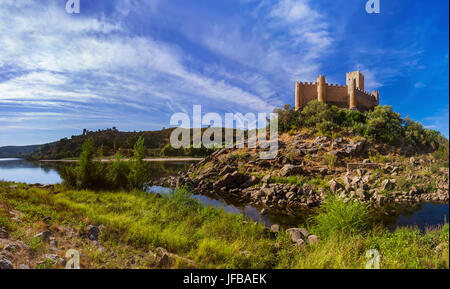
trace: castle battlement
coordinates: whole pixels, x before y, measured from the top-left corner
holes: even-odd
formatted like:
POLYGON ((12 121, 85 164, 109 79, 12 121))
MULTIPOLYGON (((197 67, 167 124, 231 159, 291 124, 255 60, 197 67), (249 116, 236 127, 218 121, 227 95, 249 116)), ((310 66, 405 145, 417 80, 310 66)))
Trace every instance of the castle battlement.
POLYGON ((315 99, 331 105, 335 105, 342 108, 356 109, 362 111, 370 110, 371 109, 379 104, 379 92, 375 90, 370 93, 364 89, 364 75, 358 71, 346 73, 346 85, 332 84, 325 83, 325 76, 319 76, 316 83, 310 82, 296 82, 295 99, 295 109, 297 110, 303 107, 310 101, 315 99))

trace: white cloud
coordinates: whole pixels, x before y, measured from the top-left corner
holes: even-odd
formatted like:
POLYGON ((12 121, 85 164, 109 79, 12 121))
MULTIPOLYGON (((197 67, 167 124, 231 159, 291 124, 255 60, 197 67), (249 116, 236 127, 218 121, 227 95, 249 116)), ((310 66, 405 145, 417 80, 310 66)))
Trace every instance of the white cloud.
POLYGON ((422 82, 418 82, 414 84, 414 87, 417 88, 422 88, 427 86, 422 82))
MULTIPOLYGON (((142 36, 134 36, 124 28, 119 16, 107 19, 103 17, 93 18, 66 14, 63 6, 53 1, 44 4, 33 1, 3 1, 0 5, 0 66, 11 66, 22 74, 12 76, 0 82, 0 105, 19 106, 37 111, 47 108, 70 110, 75 107, 89 115, 98 114, 111 105, 125 106, 145 112, 158 112, 182 110, 191 104, 209 102, 211 109, 221 110, 225 106, 232 106, 246 107, 250 110, 268 111, 273 108, 265 100, 248 91, 230 84, 223 80, 217 80, 188 69, 184 63, 184 53, 176 46, 142 36)), ((128 14, 130 9, 137 8, 132 1, 121 2, 117 9, 122 16, 128 14)), ((40 115, 43 120, 50 115, 40 115)))

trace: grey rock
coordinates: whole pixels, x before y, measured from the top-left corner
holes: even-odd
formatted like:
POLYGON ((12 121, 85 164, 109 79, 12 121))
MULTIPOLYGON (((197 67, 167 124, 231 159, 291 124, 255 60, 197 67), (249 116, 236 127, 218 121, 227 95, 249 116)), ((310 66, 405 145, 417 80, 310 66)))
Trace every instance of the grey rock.
POLYGON ((268 174, 264 176, 261 180, 262 183, 268 183, 271 177, 271 174, 268 174))
POLYGON ((90 225, 86 227, 87 232, 87 236, 89 240, 94 241, 98 241, 98 239, 100 231, 98 227, 93 225, 90 225))
POLYGON ((6 250, 12 253, 16 252, 21 249, 20 248, 17 244, 9 244, 9 245, 5 247, 5 251, 6 250))
POLYGON ((12 263, 7 259, 5 258, 1 258, 0 261, 0 269, 14 269, 14 267, 12 263))
POLYGON ((44 242, 48 241, 51 235, 51 232, 47 230, 48 231, 44 231, 35 235, 33 238, 41 238, 43 242, 44 242))
POLYGON ((381 188, 381 190, 387 191, 391 190, 395 188, 395 182, 394 180, 390 180, 388 179, 383 181, 380 188, 381 188))
POLYGON ((273 232, 274 233, 278 233, 280 230, 280 225, 276 224, 273 224, 270 229, 272 233, 273 232))
POLYGON ((315 235, 309 235, 308 237, 308 241, 310 244, 314 244, 318 243, 318 237, 315 235))
POLYGON ((158 247, 156 250, 157 257, 158 263, 158 267, 161 268, 168 268, 170 263, 169 260, 169 254, 167 250, 161 247, 158 247))
POLYGON ((300 239, 295 242, 293 243, 295 243, 294 246, 299 247, 303 247, 301 246, 305 245, 305 241, 302 239, 300 239))
POLYGON ((340 183, 335 180, 332 180, 328 182, 329 188, 330 186, 330 191, 334 193, 335 192, 340 188, 344 188, 340 183))
POLYGON ((291 228, 287 230, 286 230, 289 234, 292 242, 296 243, 300 240, 303 240, 307 238, 308 236, 308 232, 306 229, 302 228, 291 228))
POLYGON ((0 239, 8 239, 9 237, 9 232, 4 229, 5 228, 0 228, 0 239))
POLYGON ((283 167, 280 171, 280 176, 284 177, 298 174, 302 172, 301 166, 296 166, 288 164, 288 165, 283 166, 283 167))

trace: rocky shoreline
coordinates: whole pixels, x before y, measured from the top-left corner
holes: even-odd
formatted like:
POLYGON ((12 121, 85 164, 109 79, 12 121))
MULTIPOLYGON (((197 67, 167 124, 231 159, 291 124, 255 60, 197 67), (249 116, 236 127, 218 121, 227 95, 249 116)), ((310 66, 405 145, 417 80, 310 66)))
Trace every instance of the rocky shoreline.
POLYGON ((269 209, 293 209, 319 206, 331 192, 346 200, 357 200, 377 206, 392 203, 448 202, 449 198, 448 168, 440 168, 438 172, 432 172, 431 166, 436 162, 428 155, 424 154, 419 157, 406 157, 393 154, 399 161, 382 163, 371 162, 367 157, 371 148, 376 147, 366 140, 351 141, 341 138, 333 139, 325 137, 310 138, 302 136, 297 136, 284 142, 280 141, 280 152, 275 160, 262 160, 257 158, 257 151, 241 149, 221 149, 200 162, 193 164, 187 172, 180 172, 178 176, 167 177, 157 180, 154 184, 173 188, 187 187, 195 193, 207 195, 216 194, 225 198, 232 198, 241 202, 269 209), (336 163, 335 167, 323 165, 323 160, 330 156, 335 156, 336 163), (310 179, 319 180, 319 184, 309 181, 310 179))

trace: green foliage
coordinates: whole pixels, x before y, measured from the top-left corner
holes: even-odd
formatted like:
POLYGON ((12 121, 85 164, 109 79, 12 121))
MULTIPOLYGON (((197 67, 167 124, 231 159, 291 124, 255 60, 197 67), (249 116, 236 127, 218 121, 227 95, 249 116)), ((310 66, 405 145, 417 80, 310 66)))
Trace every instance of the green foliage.
POLYGON ((41 263, 37 265, 36 269, 53 269, 55 267, 56 263, 56 262, 48 258, 47 258, 41 262, 41 263))
POLYGON ((124 188, 128 188, 129 183, 128 178, 130 171, 130 166, 129 162, 121 160, 124 158, 118 152, 115 157, 115 160, 111 162, 108 166, 107 178, 110 186, 115 189, 124 188))
POLYGON ((403 130, 402 125, 402 120, 400 114, 393 111, 391 106, 376 106, 373 111, 369 111, 367 115, 367 124, 365 132, 365 135, 375 140, 379 140, 385 142, 389 144, 393 144, 401 138, 403 130))
POLYGON ((298 114, 293 107, 289 105, 285 105, 283 108, 279 108, 274 110, 275 111, 273 112, 278 114, 278 121, 279 131, 288 131, 290 130, 296 125, 297 119, 298 114))
POLYGON ((144 138, 139 137, 134 146, 134 154, 130 161, 123 161, 121 155, 117 152, 115 160, 107 164, 94 159, 94 147, 91 139, 87 139, 83 145, 79 160, 76 167, 66 167, 61 170, 60 174, 66 186, 70 188, 87 189, 92 189, 96 190, 103 189, 110 189, 115 190, 126 189, 131 190, 133 189, 144 190, 149 177, 148 169, 144 160, 145 155, 144 138))
POLYGON ((324 135, 335 137, 342 131, 351 131, 356 132, 365 137, 380 143, 395 144, 408 144, 416 147, 437 150, 435 157, 441 159, 448 159, 449 153, 449 147, 448 140, 437 131, 426 129, 420 124, 412 120, 407 117, 402 119, 400 115, 392 110, 392 106, 377 106, 373 110, 362 113, 356 110, 340 109, 335 106, 330 106, 316 100, 308 102, 301 110, 296 111, 288 105, 274 110, 278 114, 279 120, 279 131, 294 134, 294 130, 298 128, 304 127, 312 129, 324 135))
POLYGON ((331 170, 333 170, 335 167, 337 163, 338 159, 336 155, 332 154, 327 154, 325 155, 324 156, 324 162, 328 167, 331 170))
POLYGON ((130 187, 136 189, 143 190, 147 181, 148 176, 147 169, 144 162, 145 153, 144 144, 144 140, 141 136, 137 141, 134 146, 134 155, 131 161, 131 169, 128 178, 130 187))
POLYGON ((211 148, 207 148, 203 146, 199 147, 200 148, 195 148, 191 146, 187 148, 182 148, 176 149, 172 147, 170 143, 161 148, 160 155, 166 157, 184 156, 199 157, 203 157, 207 156, 221 148, 220 144, 215 147, 211 148))
POLYGON ((369 210, 368 205, 355 201, 351 201, 345 202, 340 198, 334 195, 330 195, 325 202, 320 208, 319 214, 314 216, 309 219, 311 230, 318 235, 324 238, 329 237, 334 234, 360 234, 366 232, 369 228, 369 210))
POLYGON ((82 150, 80 156, 76 169, 77 173, 77 186, 84 189, 93 188, 99 188, 103 187, 104 181, 104 167, 102 162, 98 162, 94 161, 95 154, 93 142, 91 138, 88 138, 82 146, 82 150))
MULTIPOLYGON (((50 216, 54 224, 85 224, 85 220, 95 224, 103 224, 102 235, 102 245, 107 253, 104 258, 94 252, 90 253, 91 246, 75 235, 73 243, 85 253, 84 258, 86 266, 99 266, 109 268, 149 268, 154 266, 137 257, 136 263, 122 262, 119 265, 118 260, 128 260, 134 256, 147 255, 158 247, 164 247, 170 252, 187 259, 193 260, 198 268, 261 269, 294 269, 298 268, 307 269, 363 269, 368 261, 365 254, 368 249, 377 249, 382 256, 380 265, 381 269, 436 268, 449 268, 448 251, 449 229, 448 225, 423 233, 416 229, 404 228, 391 232, 387 230, 376 230, 366 231, 365 219, 358 221, 360 214, 365 215, 366 209, 345 209, 343 204, 324 210, 328 217, 322 218, 319 226, 325 233, 320 236, 318 244, 306 244, 301 247, 293 246, 288 233, 282 229, 276 237, 268 233, 264 225, 251 222, 245 216, 226 213, 223 209, 203 206, 186 191, 178 190, 172 194, 159 197, 142 192, 106 191, 100 193, 87 190, 63 190, 58 194, 53 194, 51 190, 22 188, 13 191, 8 189, 11 183, 0 182, 0 200, 7 198, 13 208, 23 213, 21 226, 30 221, 41 220, 43 216, 50 216), (442 251, 436 250, 436 246, 444 243, 442 251)), ((36 253, 36 257, 41 256, 46 248, 39 237, 36 244, 31 244, 32 240, 26 242, 36 253)), ((41 268, 51 268, 53 262, 44 262, 41 268)), ((171 268, 179 266, 184 266, 177 262, 171 262, 171 268)), ((311 233, 317 233, 312 226, 311 233)))

